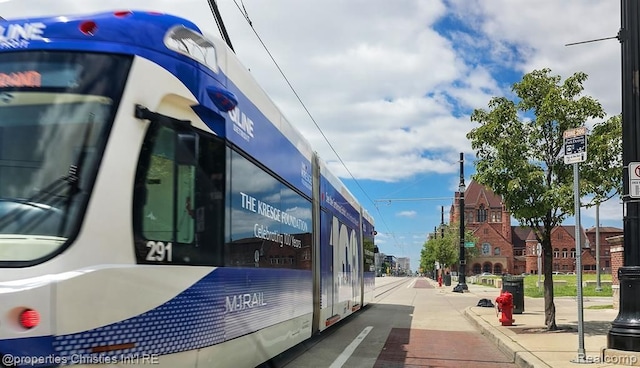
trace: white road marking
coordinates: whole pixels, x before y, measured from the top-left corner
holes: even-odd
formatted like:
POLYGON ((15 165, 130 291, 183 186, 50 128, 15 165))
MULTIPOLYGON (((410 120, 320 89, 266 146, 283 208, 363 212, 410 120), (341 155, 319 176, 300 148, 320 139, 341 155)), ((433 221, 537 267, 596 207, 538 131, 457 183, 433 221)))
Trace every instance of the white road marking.
POLYGON ((341 368, 353 353, 358 346, 364 339, 372 329, 374 326, 367 326, 344 350, 330 366, 329 368, 341 368))

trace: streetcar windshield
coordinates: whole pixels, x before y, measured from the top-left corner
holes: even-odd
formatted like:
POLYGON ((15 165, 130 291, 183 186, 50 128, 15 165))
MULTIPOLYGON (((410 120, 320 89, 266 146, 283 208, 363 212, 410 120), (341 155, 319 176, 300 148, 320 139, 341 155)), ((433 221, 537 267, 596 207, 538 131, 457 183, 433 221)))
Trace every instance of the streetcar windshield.
POLYGON ((27 262, 40 260, 56 253, 77 232, 90 192, 118 100, 123 88, 131 57, 116 55, 62 52, 26 52, 0 53, 0 262, 27 262))

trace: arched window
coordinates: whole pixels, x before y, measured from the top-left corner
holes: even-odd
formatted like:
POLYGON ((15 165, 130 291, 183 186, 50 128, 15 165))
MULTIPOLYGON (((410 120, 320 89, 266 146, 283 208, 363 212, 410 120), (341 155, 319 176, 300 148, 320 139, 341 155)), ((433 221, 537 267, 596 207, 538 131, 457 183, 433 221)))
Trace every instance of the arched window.
POLYGON ((560 256, 560 252, 559 248, 555 248, 554 250, 553 257, 555 258, 559 258, 560 256))
MULTIPOLYGON (((482 255, 486 256, 491 255, 491 245, 488 243, 483 243, 482 246, 482 255)), ((488 272, 490 271, 486 271, 484 272, 488 272)))
POLYGON ((500 255, 500 249, 499 247, 495 247, 494 250, 494 255, 500 255))
POLYGON ((576 252, 575 248, 571 248, 571 258, 576 258, 576 252))
POLYGON ((475 263, 473 266, 473 274, 477 275, 482 273, 482 269, 480 264, 479 263, 475 263))
POLYGON ((491 273, 492 271, 492 264, 489 262, 487 262, 483 264, 483 274, 484 272, 491 273))
POLYGON ((568 256, 568 252, 567 248, 563 248, 562 251, 562 256, 563 258, 567 258, 568 256))
POLYGON ((494 274, 500 275, 501 273, 502 275, 502 265, 498 263, 494 265, 494 274))

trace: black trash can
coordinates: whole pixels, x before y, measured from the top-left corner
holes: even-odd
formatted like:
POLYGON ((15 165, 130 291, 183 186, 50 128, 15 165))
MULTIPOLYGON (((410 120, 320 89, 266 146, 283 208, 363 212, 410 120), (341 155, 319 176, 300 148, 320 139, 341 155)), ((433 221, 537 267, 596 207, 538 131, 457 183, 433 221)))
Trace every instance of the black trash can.
POLYGON ((513 296, 513 303, 514 305, 513 314, 522 314, 524 311, 524 278, 519 276, 502 276, 502 291, 506 291, 510 292, 513 296))
POLYGON ((451 274, 448 271, 444 276, 444 285, 447 286, 451 286, 452 282, 451 274))

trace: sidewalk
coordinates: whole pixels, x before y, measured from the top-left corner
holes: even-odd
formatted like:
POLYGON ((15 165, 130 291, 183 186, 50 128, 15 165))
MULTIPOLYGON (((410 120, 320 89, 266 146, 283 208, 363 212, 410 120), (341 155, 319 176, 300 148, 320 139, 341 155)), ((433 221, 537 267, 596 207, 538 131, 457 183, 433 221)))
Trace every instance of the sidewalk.
MULTIPOLYGON (((513 326, 502 326, 497 317, 495 308, 469 306, 464 312, 466 318, 491 340, 506 354, 513 357, 515 363, 520 367, 539 367, 543 368, 576 367, 582 366, 591 368, 640 366, 640 360, 632 353, 607 349, 603 357, 603 349, 607 347, 607 336, 612 322, 618 314, 618 310, 608 309, 587 309, 592 306, 612 305, 612 297, 583 297, 583 328, 585 356, 583 360, 589 363, 574 363, 578 357, 579 338, 578 333, 578 314, 577 299, 573 297, 554 297, 556 312, 556 323, 560 330, 552 332, 545 329, 544 298, 533 298, 525 297, 523 314, 513 314, 515 321, 513 326)), ((464 295, 476 295, 477 301, 483 298, 490 299, 495 305, 495 299, 500 293, 499 289, 480 285, 468 284, 469 292, 464 295)), ((461 295, 453 292, 453 286, 439 288, 443 294, 461 295)), ((431 280, 437 289, 437 283, 431 280)))

